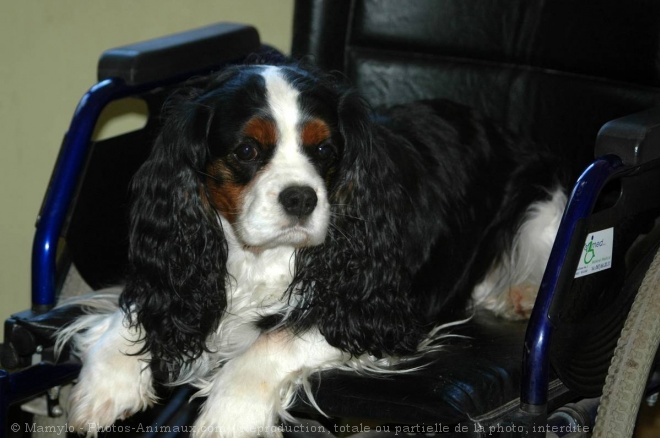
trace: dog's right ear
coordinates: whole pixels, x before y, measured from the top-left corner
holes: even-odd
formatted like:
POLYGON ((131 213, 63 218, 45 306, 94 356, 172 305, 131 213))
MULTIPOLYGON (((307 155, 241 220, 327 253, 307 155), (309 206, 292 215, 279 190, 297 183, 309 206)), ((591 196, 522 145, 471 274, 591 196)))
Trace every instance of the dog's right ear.
POLYGON ((120 303, 130 324, 142 326, 145 339, 144 349, 163 364, 171 376, 176 376, 181 367, 200 356, 206 349, 206 338, 216 329, 227 303, 225 290, 227 247, 218 213, 209 203, 202 173, 209 160, 207 128, 213 116, 211 106, 204 104, 202 89, 189 89, 179 93, 168 101, 164 125, 150 156, 134 176, 131 189, 133 198, 130 213, 130 231, 129 270, 126 287, 120 298, 120 303))

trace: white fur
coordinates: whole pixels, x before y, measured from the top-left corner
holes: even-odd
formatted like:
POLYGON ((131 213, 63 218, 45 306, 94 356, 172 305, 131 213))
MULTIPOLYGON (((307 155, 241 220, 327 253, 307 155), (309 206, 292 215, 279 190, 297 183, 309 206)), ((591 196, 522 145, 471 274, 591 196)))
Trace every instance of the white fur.
POLYGON ((559 226, 567 201, 566 195, 560 188, 551 193, 550 200, 540 201, 530 206, 514 240, 510 254, 504 256, 488 273, 483 282, 476 286, 472 295, 475 305, 485 308, 510 319, 528 317, 531 312, 559 226))
POLYGON ((75 300, 87 308, 91 313, 80 318, 59 333, 55 351, 60 351, 64 342, 73 338, 71 343, 74 353, 79 356, 84 365, 78 379, 80 383, 73 387, 69 400, 69 424, 79 431, 86 431, 94 436, 102 428, 147 408, 157 401, 152 382, 152 374, 148 362, 150 358, 149 353, 137 354, 143 345, 140 341, 142 334, 139 328, 128 327, 123 314, 117 310, 117 289, 114 293, 100 294, 75 300))
POLYGON ((198 436, 223 436, 238 437, 259 435, 268 437, 281 435, 275 425, 278 415, 286 417, 286 410, 293 399, 295 391, 304 376, 327 367, 335 367, 347 359, 341 351, 328 345, 324 337, 314 330, 297 336, 284 330, 261 335, 244 353, 234 358, 223 367, 217 370, 211 380, 211 384, 199 393, 209 396, 195 424, 198 436))

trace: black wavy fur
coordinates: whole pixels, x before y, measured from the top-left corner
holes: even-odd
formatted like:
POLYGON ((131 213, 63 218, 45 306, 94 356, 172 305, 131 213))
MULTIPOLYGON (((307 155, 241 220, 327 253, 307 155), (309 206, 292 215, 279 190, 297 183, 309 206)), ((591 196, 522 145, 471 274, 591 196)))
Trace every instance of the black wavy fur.
MULTIPOLYGON (((328 181, 332 213, 331 224, 324 245, 300 249, 296 252, 295 277, 287 292, 298 305, 283 324, 300 331, 317 325, 330 344, 352 354, 397 355, 413 352, 433 324, 455 317, 466 308, 472 287, 482 279, 493 262, 506 251, 529 204, 548 197, 548 191, 557 185, 557 160, 534 146, 511 139, 507 134, 460 105, 445 101, 431 101, 399 106, 374 117, 365 101, 355 92, 332 79, 295 67, 284 70, 290 81, 301 93, 300 104, 304 106, 308 95, 332 109, 326 115, 336 127, 340 154, 332 179, 328 181)), ((211 103, 221 97, 223 85, 242 71, 239 66, 224 73, 205 89, 189 89, 171 102, 171 111, 151 156, 138 173, 133 184, 134 200, 131 212, 131 275, 120 302, 125 311, 134 311, 131 322, 143 324, 147 349, 173 372, 205 351, 207 337, 216 327, 228 303, 225 290, 227 249, 217 213, 209 204, 201 171, 211 159, 207 142, 211 103)), ((275 324, 271 314, 254 323, 265 329, 275 324)))
POLYGON ((300 294, 305 305, 297 309, 298 322, 303 329, 317 324, 329 343, 355 355, 367 352, 376 356, 409 354, 414 351, 433 325, 463 317, 473 287, 482 280, 492 263, 507 251, 529 205, 535 201, 549 198, 549 191, 559 185, 558 160, 536 145, 517 142, 506 133, 461 105, 441 100, 404 105, 386 110, 374 120, 360 98, 349 92, 343 96, 339 109, 340 127, 347 144, 342 162, 342 180, 331 195, 334 220, 325 245, 299 250, 296 261, 296 275, 289 292, 300 294))

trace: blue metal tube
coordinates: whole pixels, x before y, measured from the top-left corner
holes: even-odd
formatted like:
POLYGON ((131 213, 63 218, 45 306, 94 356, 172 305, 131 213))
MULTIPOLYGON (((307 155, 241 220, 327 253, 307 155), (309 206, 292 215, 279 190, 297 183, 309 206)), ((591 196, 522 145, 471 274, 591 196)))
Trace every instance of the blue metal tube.
POLYGON ((128 88, 120 80, 110 79, 100 82, 91 88, 79 102, 64 140, 37 223, 33 242, 32 261, 32 308, 37 312, 46 310, 55 304, 55 288, 56 254, 59 237, 80 176, 83 170, 91 137, 98 117, 105 106, 111 101, 126 96, 128 88))
MULTIPOLYGON (((36 365, 11 373, 0 368, 0 438, 5 438, 9 429, 9 408, 11 404, 18 403, 54 386, 69 382, 77 376, 81 367, 79 363, 71 362, 56 364, 42 362, 36 365)), ((24 424, 13 423, 17 428, 13 431, 25 430, 24 424)))
POLYGON ((562 219, 528 326, 524 346, 522 370, 521 399, 521 408, 528 412, 536 412, 540 408, 545 409, 549 380, 549 350, 552 327, 548 315, 560 281, 560 274, 563 269, 575 270, 578 266, 565 266, 571 242, 576 235, 578 224, 590 214, 602 189, 615 173, 621 170, 623 165, 618 157, 612 155, 601 157, 585 170, 576 183, 562 219))

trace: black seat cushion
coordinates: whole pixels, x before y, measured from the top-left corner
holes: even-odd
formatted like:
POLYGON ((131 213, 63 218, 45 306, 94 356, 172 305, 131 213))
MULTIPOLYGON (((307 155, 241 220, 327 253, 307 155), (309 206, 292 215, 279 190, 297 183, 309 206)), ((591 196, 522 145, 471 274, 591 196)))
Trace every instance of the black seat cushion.
MULTIPOLYGON (((329 371, 312 378, 316 401, 325 414, 335 417, 349 418, 357 416, 394 423, 412 424, 442 422, 448 424, 454 424, 495 410, 519 397, 521 373, 522 347, 527 323, 503 320, 486 311, 478 311, 469 322, 452 328, 451 333, 466 337, 447 339, 447 349, 412 365, 426 364, 422 370, 394 376, 382 375, 361 375, 345 371, 329 371)), ((304 412, 313 412, 305 395, 301 393, 301 399, 295 409, 304 412)))

